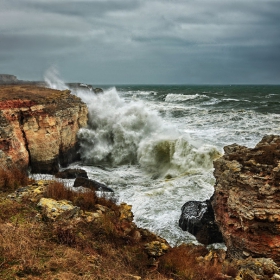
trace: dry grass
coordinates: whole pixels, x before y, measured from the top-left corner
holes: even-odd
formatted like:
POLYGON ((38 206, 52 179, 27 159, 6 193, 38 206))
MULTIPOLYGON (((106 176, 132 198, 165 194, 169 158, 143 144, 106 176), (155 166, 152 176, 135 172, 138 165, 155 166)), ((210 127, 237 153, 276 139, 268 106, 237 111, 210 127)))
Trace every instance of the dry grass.
POLYGON ((15 167, 6 168, 1 166, 0 167, 0 190, 5 191, 12 191, 22 186, 27 186, 30 181, 26 173, 19 169, 15 167))
POLYGON ((223 274, 229 273, 228 275, 232 276, 236 275, 236 271, 233 268, 229 267, 223 270, 223 262, 218 260, 218 258, 213 258, 209 260, 202 259, 210 252, 203 246, 198 246, 191 244, 185 244, 177 247, 173 248, 166 254, 162 258, 159 267, 159 271, 164 274, 169 276, 174 279, 181 280, 217 280, 228 279, 223 274))
MULTIPOLYGON (((72 191, 59 182, 52 182, 46 192, 47 196, 58 200, 65 199, 70 200, 84 210, 95 210, 97 203, 106 206, 112 210, 97 221, 87 223, 82 220, 68 220, 52 222, 38 220, 37 216, 38 210, 35 205, 28 201, 16 202, 0 196, 0 279, 47 279, 72 280, 76 279, 87 280, 113 280, 138 279, 132 277, 137 276, 147 280, 165 280, 169 279, 180 280, 202 280, 211 279, 215 280, 224 279, 220 273, 223 269, 221 263, 211 261, 207 262, 198 261, 198 259, 207 255, 208 251, 204 246, 184 245, 170 249, 168 253, 158 259, 159 263, 158 269, 149 269, 150 260, 144 250, 145 243, 150 241, 151 236, 136 241, 130 236, 125 235, 120 230, 118 223, 120 215, 119 207, 112 201, 97 197, 93 191, 79 192, 72 191)), ((233 268, 228 265, 224 270, 230 275, 234 276, 235 272, 233 268)))
POLYGON ((58 200, 66 199, 67 200, 72 201, 74 205, 79 206, 81 209, 86 211, 95 210, 95 206, 96 204, 100 204, 110 208, 114 210, 118 210, 118 206, 115 203, 114 199, 107 199, 104 197, 98 197, 95 192, 95 191, 88 189, 86 189, 82 191, 76 191, 72 190, 66 186, 61 182, 56 181, 52 181, 47 188, 45 196, 49 198, 52 198, 58 200))

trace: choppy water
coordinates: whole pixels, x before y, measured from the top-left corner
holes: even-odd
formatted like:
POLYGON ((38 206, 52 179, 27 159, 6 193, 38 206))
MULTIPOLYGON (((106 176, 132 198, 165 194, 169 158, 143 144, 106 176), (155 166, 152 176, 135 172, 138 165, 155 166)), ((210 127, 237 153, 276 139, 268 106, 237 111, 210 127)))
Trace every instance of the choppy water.
POLYGON ((73 93, 79 96, 87 103, 89 110, 89 120, 88 127, 79 130, 79 136, 82 146, 81 152, 83 161, 72 166, 85 168, 91 178, 106 184, 114 190, 118 199, 132 205, 137 225, 149 229, 165 238, 173 245, 183 242, 195 241, 193 236, 181 230, 178 226, 181 206, 188 200, 203 200, 208 198, 212 195, 214 182, 212 161, 223 153, 222 147, 229 144, 236 143, 252 147, 266 134, 279 134, 280 126, 279 110, 280 96, 280 86, 119 86, 115 87, 103 87, 105 93, 97 95, 90 91, 82 90, 77 90, 73 93))

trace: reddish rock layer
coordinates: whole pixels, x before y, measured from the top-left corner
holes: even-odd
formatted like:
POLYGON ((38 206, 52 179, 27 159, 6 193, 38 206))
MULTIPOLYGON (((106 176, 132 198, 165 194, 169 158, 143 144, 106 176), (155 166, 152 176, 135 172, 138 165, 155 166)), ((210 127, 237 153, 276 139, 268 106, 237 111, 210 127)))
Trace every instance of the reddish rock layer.
POLYGON ((216 182, 215 187, 214 199, 212 203, 216 220, 219 226, 228 249, 228 255, 231 257, 242 258, 250 256, 257 257, 266 257, 271 258, 280 264, 280 160, 280 136, 265 136, 259 144, 253 149, 248 148, 235 144, 225 147, 225 155, 214 162, 216 182))
POLYGON ((53 173, 58 171, 58 162, 64 166, 77 158, 77 150, 78 146, 76 134, 80 127, 85 126, 87 122, 87 106, 77 97, 70 94, 70 91, 61 91, 49 89, 41 87, 22 85, 16 85, 12 86, 0 86, 0 164, 7 166, 14 164, 18 165, 24 168, 31 166, 33 172, 53 173))

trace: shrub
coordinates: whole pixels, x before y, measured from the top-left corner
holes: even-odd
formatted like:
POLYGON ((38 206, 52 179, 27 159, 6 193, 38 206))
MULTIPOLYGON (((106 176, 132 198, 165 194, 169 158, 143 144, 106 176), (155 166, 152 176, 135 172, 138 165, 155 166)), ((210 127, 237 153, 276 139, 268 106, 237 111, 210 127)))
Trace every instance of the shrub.
POLYGON ((30 180, 27 175, 27 173, 16 167, 10 167, 9 169, 2 166, 0 166, 0 188, 4 191, 13 191, 18 188, 22 186, 26 186, 30 181, 30 180))

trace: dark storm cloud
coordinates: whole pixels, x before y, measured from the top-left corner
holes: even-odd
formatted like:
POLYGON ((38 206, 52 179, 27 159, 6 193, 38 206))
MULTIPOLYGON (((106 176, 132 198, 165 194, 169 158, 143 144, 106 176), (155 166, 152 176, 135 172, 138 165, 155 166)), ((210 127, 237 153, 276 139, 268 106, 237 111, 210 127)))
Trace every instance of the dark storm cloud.
POLYGON ((74 80, 78 77, 84 81, 106 83, 251 83, 280 83, 280 77, 275 73, 280 73, 280 59, 279 55, 280 37, 280 2, 276 0, 272 1, 254 0, 199 0, 195 1, 179 0, 174 1, 170 0, 87 0, 1 0, 0 5, 0 73, 10 68, 16 74, 26 78, 22 65, 32 62, 34 72, 32 78, 43 72, 45 67, 51 63, 56 63, 62 74, 67 80, 74 80))

